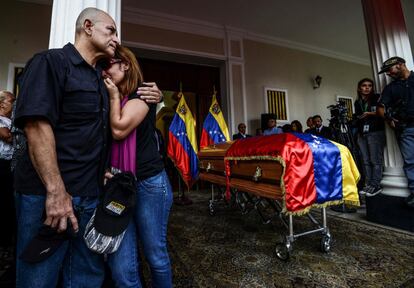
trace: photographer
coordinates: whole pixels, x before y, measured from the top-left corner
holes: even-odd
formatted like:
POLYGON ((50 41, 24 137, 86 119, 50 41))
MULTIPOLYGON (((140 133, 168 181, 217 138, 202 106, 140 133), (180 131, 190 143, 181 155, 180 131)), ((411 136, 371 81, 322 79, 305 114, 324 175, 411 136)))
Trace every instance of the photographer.
POLYGON ((378 195, 382 190, 380 183, 382 178, 383 162, 383 151, 385 143, 384 121, 376 113, 376 109, 379 96, 373 92, 373 80, 365 78, 358 82, 357 88, 358 98, 354 103, 355 109, 355 123, 357 127, 357 143, 360 150, 360 154, 362 158, 362 162, 365 178, 365 186, 360 192, 360 194, 366 194, 367 197, 378 195))
POLYGON ((395 130, 397 139, 404 162, 404 168, 408 183, 408 188, 411 194, 404 200, 409 207, 414 208, 414 72, 407 69, 404 58, 398 57, 392 57, 385 61, 382 66, 379 74, 384 73, 394 80, 385 87, 379 100, 378 112, 380 116, 385 117, 390 126, 395 130))

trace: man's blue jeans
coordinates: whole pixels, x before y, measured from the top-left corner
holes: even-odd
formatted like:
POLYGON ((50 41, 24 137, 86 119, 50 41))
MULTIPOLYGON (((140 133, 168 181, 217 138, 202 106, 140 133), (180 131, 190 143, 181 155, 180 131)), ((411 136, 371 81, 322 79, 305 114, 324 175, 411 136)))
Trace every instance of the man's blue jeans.
POLYGON ((409 127, 403 129, 400 133, 396 133, 399 146, 402 156, 404 163, 403 167, 408 181, 408 187, 411 193, 414 194, 414 127, 409 127))
POLYGON ((33 195, 27 195, 16 193, 16 208, 18 228, 17 235, 17 242, 16 287, 28 288, 29 287, 44 288, 56 287, 60 271, 63 271, 63 283, 64 287, 101 287, 104 277, 104 265, 103 256, 92 252, 87 248, 83 239, 84 230, 93 213, 98 201, 98 197, 73 197, 73 206, 78 219, 79 227, 79 231, 75 239, 66 241, 59 247, 57 251, 44 261, 38 263, 32 264, 19 259, 19 256, 31 240, 37 233, 42 224, 42 216, 44 211, 45 201, 45 196, 33 195))
POLYGON ((139 262, 140 258, 138 254, 137 241, 141 244, 142 249, 151 271, 152 283, 152 287, 157 288, 164 288, 172 287, 172 277, 170 261, 167 249, 167 230, 168 220, 173 198, 171 186, 166 173, 163 171, 157 175, 141 181, 137 182, 137 200, 134 221, 130 223, 119 248, 115 253, 108 255, 108 261, 116 287, 142 287, 139 275, 139 262))
POLYGON ((383 157, 385 141, 385 135, 384 131, 376 131, 363 134, 357 134, 357 142, 361 153, 364 171, 365 177, 365 185, 370 185, 375 187, 379 186, 382 179, 383 165, 383 157))

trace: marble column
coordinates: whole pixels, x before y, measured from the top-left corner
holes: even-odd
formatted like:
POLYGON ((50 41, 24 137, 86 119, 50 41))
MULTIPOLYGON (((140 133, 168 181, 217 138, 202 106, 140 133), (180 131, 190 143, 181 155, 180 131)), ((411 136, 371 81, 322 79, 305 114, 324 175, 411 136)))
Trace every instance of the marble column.
MULTIPOLYGON (((402 8, 400 0, 361 0, 363 8, 371 59, 376 87, 376 91, 380 91, 392 80, 384 74, 378 75, 382 62, 393 56, 400 56, 406 60, 406 64, 409 69, 413 69, 413 59, 402 8)), ((386 147, 384 153, 384 172, 383 179, 381 183, 384 187, 383 194, 402 197, 408 196, 407 181, 403 169, 403 162, 399 148, 392 130, 386 124, 386 147)))
POLYGON ((54 0, 53 4, 50 35, 49 48, 60 48, 69 42, 74 43, 75 33, 75 26, 76 20, 79 14, 84 8, 93 7, 100 9, 108 13, 114 19, 117 26, 119 38, 120 38, 121 10, 121 0, 54 0))

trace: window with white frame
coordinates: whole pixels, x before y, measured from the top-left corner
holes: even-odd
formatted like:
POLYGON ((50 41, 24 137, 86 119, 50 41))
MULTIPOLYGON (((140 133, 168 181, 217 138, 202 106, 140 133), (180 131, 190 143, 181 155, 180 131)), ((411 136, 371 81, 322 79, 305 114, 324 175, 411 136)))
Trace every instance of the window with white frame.
POLYGON ((352 116, 354 112, 354 100, 352 97, 348 96, 343 96, 337 95, 337 102, 342 102, 345 106, 347 109, 347 116, 348 120, 352 120, 352 116))
POLYGON ((288 91, 285 89, 273 88, 265 87, 265 107, 266 113, 271 113, 276 115, 277 119, 283 122, 289 122, 288 99, 288 91))

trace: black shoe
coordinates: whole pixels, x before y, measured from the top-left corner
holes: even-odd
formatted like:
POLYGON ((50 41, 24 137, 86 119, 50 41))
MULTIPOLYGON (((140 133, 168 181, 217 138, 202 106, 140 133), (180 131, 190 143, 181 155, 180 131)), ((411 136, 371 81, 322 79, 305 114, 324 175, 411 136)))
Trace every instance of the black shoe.
POLYGON ((404 200, 406 204, 406 205, 412 208, 414 208, 414 193, 412 193, 404 200))
POLYGON ((366 191, 366 195, 367 197, 371 197, 375 196, 383 191, 383 190, 381 186, 370 186, 368 191, 366 191))
POLYGON ((367 185, 365 185, 362 190, 359 191, 360 196, 361 195, 365 195, 367 192, 368 191, 371 189, 371 186, 367 185))

